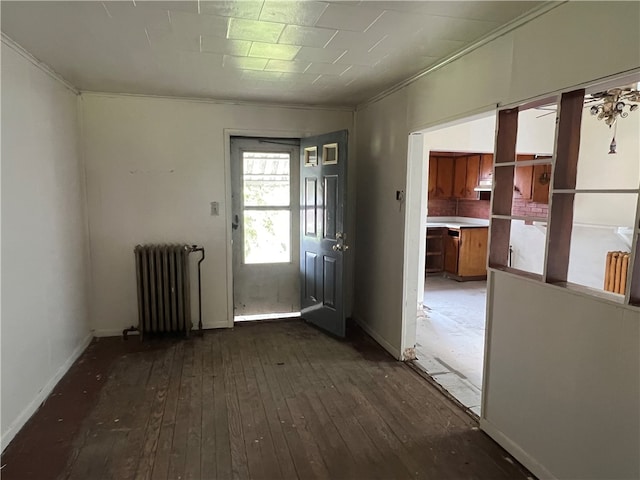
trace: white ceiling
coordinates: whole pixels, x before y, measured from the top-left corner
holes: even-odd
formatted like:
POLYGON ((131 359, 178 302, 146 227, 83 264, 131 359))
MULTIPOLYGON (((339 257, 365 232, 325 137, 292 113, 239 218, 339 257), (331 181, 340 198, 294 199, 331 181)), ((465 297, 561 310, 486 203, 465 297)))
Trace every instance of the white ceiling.
POLYGON ((424 69, 543 3, 519 1, 363 1, 359 2, 271 1, 152 1, 56 2, 1 1, 1 23, 3 32, 78 88, 87 91, 130 93, 302 104, 355 105, 424 69))

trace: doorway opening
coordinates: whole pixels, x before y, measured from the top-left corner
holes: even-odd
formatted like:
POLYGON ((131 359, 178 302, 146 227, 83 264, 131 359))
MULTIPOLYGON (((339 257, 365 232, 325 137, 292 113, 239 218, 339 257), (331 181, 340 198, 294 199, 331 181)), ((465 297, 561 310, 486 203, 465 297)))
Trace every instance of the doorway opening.
POLYGON ((300 140, 294 139, 231 137, 230 143, 231 149, 233 272, 233 296, 234 322, 300 317, 299 256, 299 178, 300 140))
POLYGON ((486 322, 488 240, 493 163, 493 144, 495 136, 495 115, 487 116, 425 133, 423 161, 427 171, 426 196, 425 260, 420 273, 423 287, 420 292, 415 344, 416 364, 430 375, 432 379, 475 415, 480 416, 481 406, 486 322))
MULTIPOLYGON (((405 243, 405 263, 418 266, 417 271, 405 270, 405 306, 417 305, 417 316, 408 306, 403 314, 403 353, 415 345, 411 352, 419 366, 472 413, 481 417, 486 338, 490 335, 486 320, 491 309, 490 281, 488 285, 489 223, 493 190, 494 164, 493 152, 497 117, 492 112, 415 134, 410 137, 406 230, 412 239, 405 243)), ((555 137, 556 109, 542 102, 519 112, 514 169, 511 199, 513 223, 507 245, 509 249, 508 267, 534 273, 540 271, 543 257, 539 245, 544 243, 547 231, 550 179, 555 137)))

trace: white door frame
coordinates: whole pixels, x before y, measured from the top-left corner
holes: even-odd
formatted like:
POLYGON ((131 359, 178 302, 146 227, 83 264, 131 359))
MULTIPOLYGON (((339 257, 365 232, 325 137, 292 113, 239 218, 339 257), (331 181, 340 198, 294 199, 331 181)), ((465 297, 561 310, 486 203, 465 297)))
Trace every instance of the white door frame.
MULTIPOLYGON (((443 122, 420 129, 410 134, 408 139, 407 170, 405 202, 405 230, 403 260, 403 294, 401 332, 401 360, 410 360, 415 358, 416 333, 418 308, 422 306, 424 291, 424 270, 426 250, 426 222, 428 211, 427 199, 428 183, 428 154, 429 150, 425 144, 425 134, 486 117, 496 112, 495 104, 453 118, 443 122)), ((486 338, 489 332, 489 325, 487 321, 486 338)))
POLYGON ((277 130, 262 130, 226 128, 223 130, 224 144, 224 167, 225 189, 225 205, 220 211, 226 215, 225 224, 226 250, 226 267, 227 279, 226 283, 227 293, 227 328, 233 328, 234 324, 233 271, 232 226, 232 190, 231 167, 231 137, 237 136, 242 137, 281 138, 291 138, 300 139, 314 134, 314 132, 305 131, 277 130))

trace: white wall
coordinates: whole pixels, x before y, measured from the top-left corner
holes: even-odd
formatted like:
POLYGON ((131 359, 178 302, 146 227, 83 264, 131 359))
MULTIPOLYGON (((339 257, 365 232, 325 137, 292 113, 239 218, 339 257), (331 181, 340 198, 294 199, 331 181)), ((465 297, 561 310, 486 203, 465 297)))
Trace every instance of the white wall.
MULTIPOLYGON (((405 239, 403 222, 392 193, 406 183, 407 161, 406 137, 411 132, 490 110, 497 104, 507 105, 526 101, 619 73, 640 68, 640 4, 624 2, 570 2, 561 4, 542 16, 424 77, 380 101, 359 108, 356 116, 358 145, 358 229, 359 247, 356 263, 357 283, 354 314, 394 355, 402 348, 402 310, 416 305, 404 300, 401 290, 405 239), (616 33, 602 42, 601 36, 592 34, 608 24, 616 24, 616 33)), ((638 374, 637 328, 626 362, 615 362, 619 369, 603 383, 611 396, 621 392, 624 409, 610 410, 585 399, 586 388, 567 388, 575 369, 569 369, 569 376, 552 375, 542 389, 531 380, 528 370, 518 369, 508 372, 509 364, 528 365, 538 378, 543 376, 548 366, 537 361, 542 354, 547 359, 574 357, 585 371, 598 370, 603 355, 617 355, 618 345, 630 346, 631 322, 640 322, 638 310, 630 307, 621 317, 620 307, 604 300, 589 299, 597 308, 583 327, 590 337, 603 340, 598 349, 584 342, 572 341, 583 315, 584 305, 578 304, 574 293, 539 284, 534 292, 554 291, 565 308, 544 310, 545 322, 559 326, 550 342, 543 336, 527 337, 526 349, 517 341, 518 330, 504 330, 507 317, 493 325, 490 313, 487 353, 502 351, 502 369, 490 363, 485 373, 492 383, 486 385, 483 424, 500 423, 500 434, 491 434, 542 477, 550 471, 560 478, 571 478, 566 472, 581 471, 580 465, 593 466, 596 472, 610 470, 619 476, 638 478, 637 442, 633 452, 611 428, 603 428, 589 441, 576 437, 577 441, 607 453, 599 456, 594 453, 586 463, 579 446, 566 449, 564 439, 572 437, 572 430, 583 431, 586 419, 608 416, 612 425, 629 422, 624 431, 640 431, 638 416, 629 413, 627 402, 634 401, 637 410, 638 374), (550 392, 562 392, 557 408, 546 417, 544 409, 535 407, 540 417, 522 421, 525 408, 504 389, 495 389, 495 385, 510 383, 512 389, 528 391, 526 406, 546 406, 550 392), (610 317, 629 323, 623 328, 611 327, 610 317), (548 433, 553 420, 564 416, 566 420, 557 424, 553 436, 548 433), (570 406, 580 404, 580 416, 573 415, 570 406), (543 440, 548 445, 543 449, 537 448, 543 440), (539 439, 533 442, 531 432, 539 439)), ((510 306, 514 293, 502 288, 502 282, 489 293, 489 301, 510 306)), ((526 296, 535 290, 519 282, 513 284, 518 296, 526 296)), ((532 296, 532 304, 538 298, 547 298, 542 293, 532 296)), ((535 328, 534 318, 525 316, 531 323, 530 328, 535 328)), ((495 272, 496 279, 507 274, 495 272)))
POLYGON ((79 151, 79 127, 76 95, 39 69, 3 42, 2 49, 2 336, 1 342, 2 448, 4 448, 45 398, 90 340, 87 305, 87 242, 82 169, 79 151))
POLYGON ((490 277, 490 289, 494 292, 489 309, 491 326, 487 361, 483 428, 507 441, 511 448, 523 450, 530 459, 538 464, 534 470, 541 478, 596 479, 640 479, 640 407, 640 315, 637 311, 556 287, 552 287, 506 274, 493 273, 490 277))
MULTIPOLYGON (((355 270, 355 280, 354 317, 375 339, 396 357, 400 359, 403 276, 402 267, 405 213, 396 199, 396 190, 408 190, 405 186, 407 182, 408 127, 406 123, 407 91, 402 90, 368 107, 365 114, 357 114, 357 145, 358 163, 356 215, 357 219, 356 232, 358 240, 355 270)), ((409 301, 412 310, 415 315, 416 303, 409 301)))
MULTIPOLYGON (((263 136, 298 136, 352 128, 352 111, 250 106, 147 97, 83 94, 84 152, 86 163, 93 281, 91 294, 92 326, 98 335, 117 335, 124 327, 138 324, 133 249, 136 244, 151 242, 184 242, 204 245, 207 256, 202 266, 203 322, 205 328, 229 327, 230 312, 228 306, 232 286, 227 275, 227 262, 231 247, 228 234, 231 214, 226 183, 229 174, 226 163, 229 147, 224 130, 263 136), (209 215, 211 201, 220 202, 220 216, 209 215)), ((193 309, 194 321, 197 325, 197 309, 193 309)))
MULTIPOLYGON (((607 127, 604 122, 591 115, 585 109, 582 121, 577 183, 576 189, 640 189, 640 111, 631 112, 627 118, 622 118, 617 121, 616 131, 607 127), (615 132, 617 147, 617 154, 608 154, 610 142, 615 132)), ((602 201, 602 195, 576 195, 574 221, 578 223, 632 227, 635 217, 636 195, 618 195, 606 197, 606 201, 602 201)))

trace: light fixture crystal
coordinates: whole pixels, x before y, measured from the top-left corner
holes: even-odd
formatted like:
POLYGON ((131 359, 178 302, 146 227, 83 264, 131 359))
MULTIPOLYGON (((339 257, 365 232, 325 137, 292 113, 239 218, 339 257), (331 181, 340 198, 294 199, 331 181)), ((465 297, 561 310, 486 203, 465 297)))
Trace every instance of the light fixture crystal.
MULTIPOLYGON (((589 111, 592 116, 597 116, 597 120, 604 120, 604 123, 610 128, 617 125, 616 121, 620 118, 626 118, 630 112, 638 110, 640 99, 640 92, 630 86, 628 87, 615 88, 585 96, 585 108, 589 108, 589 111)), ((614 131, 613 137, 609 147, 609 154, 616 154, 617 145, 614 131)))
POLYGON ((585 104, 592 115, 596 115, 599 120, 604 120, 606 125, 610 127, 614 125, 618 118, 626 118, 629 112, 637 111, 640 100, 640 91, 634 89, 630 87, 622 87, 587 95, 585 97, 585 104))

